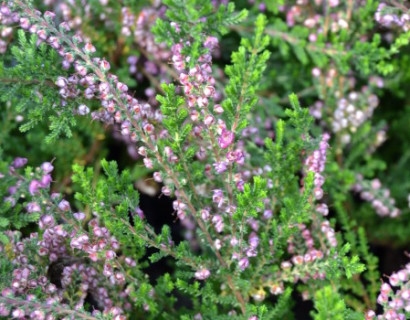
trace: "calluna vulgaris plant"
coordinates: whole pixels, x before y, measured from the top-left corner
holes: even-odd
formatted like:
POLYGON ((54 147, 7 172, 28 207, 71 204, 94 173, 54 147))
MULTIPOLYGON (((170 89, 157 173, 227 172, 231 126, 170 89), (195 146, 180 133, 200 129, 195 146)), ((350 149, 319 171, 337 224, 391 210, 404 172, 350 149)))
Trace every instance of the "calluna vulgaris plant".
POLYGON ((0 319, 319 319, 410 319, 410 265, 403 256, 410 243, 410 50, 410 5, 407 1, 339 0, 240 0, 232 2, 225 0, 11 0, 1 2, 0 11, 0 122, 0 319))

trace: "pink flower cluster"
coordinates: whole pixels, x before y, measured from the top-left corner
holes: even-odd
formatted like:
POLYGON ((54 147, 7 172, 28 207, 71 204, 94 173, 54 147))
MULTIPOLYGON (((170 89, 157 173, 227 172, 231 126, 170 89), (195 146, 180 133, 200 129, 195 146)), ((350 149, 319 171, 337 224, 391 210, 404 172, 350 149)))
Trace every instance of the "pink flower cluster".
POLYGON ((8 44, 11 40, 13 31, 13 28, 9 25, 12 25, 18 22, 18 16, 14 15, 11 15, 10 9, 5 5, 3 3, 0 8, 0 24, 3 26, 0 31, 0 54, 2 54, 6 52, 8 45, 8 44))
POLYGON ((323 195, 323 191, 322 187, 326 179, 321 175, 325 168, 326 158, 326 151, 328 147, 328 142, 330 138, 329 134, 325 133, 322 137, 322 141, 319 144, 319 149, 314 151, 305 161, 306 171, 314 173, 314 187, 315 185, 314 194, 315 198, 318 200, 322 199, 323 195))
MULTIPOLYGON (((34 170, 31 174, 30 180, 28 181, 22 176, 21 176, 17 170, 23 168, 27 163, 27 158, 16 157, 9 167, 8 177, 14 177, 14 185, 10 186, 8 190, 9 195, 3 199, 7 202, 9 202, 13 208, 21 198, 26 198, 26 196, 33 196, 40 193, 41 190, 48 190, 52 181, 51 173, 54 168, 50 162, 46 162, 34 170)), ((28 213, 38 212, 41 210, 40 206, 37 202, 34 201, 28 202, 26 208, 28 213)), ((0 176, 0 179, 5 177, 0 176)))
POLYGON ((355 132, 366 120, 371 118, 375 109, 379 103, 377 96, 373 94, 369 94, 367 87, 363 87, 363 91, 360 93, 354 92, 350 92, 347 99, 343 98, 338 101, 337 107, 334 111, 332 123, 332 128, 335 133, 342 131, 341 139, 344 144, 350 143, 351 138, 351 134, 355 132))
MULTIPOLYGON (((61 271, 61 275, 55 275, 45 274, 45 270, 38 265, 41 254, 37 256, 33 251, 39 239, 40 235, 36 233, 31 234, 29 238, 20 239, 21 235, 17 232, 8 232, 10 243, 6 252, 5 246, 0 245, 0 252, 7 255, 13 255, 12 262, 14 267, 13 276, 10 280, 10 286, 2 290, 0 301, 21 301, 21 303, 15 304, 0 303, 0 316, 10 316, 17 319, 22 319, 26 317, 37 320, 54 319, 60 308, 82 310, 85 297, 91 293, 97 301, 96 309, 93 314, 98 315, 102 309, 104 313, 117 320, 125 320, 122 309, 113 305, 113 301, 109 296, 112 292, 107 291, 105 278, 94 268, 86 265, 85 259, 66 256, 56 261, 54 266, 49 265, 49 273, 61 271), (75 289, 77 295, 67 300, 67 293, 75 289), (37 299, 39 292, 46 296, 46 300, 40 303, 37 299), (51 283, 49 278, 59 277, 59 283, 51 283), (79 281, 73 282, 73 277, 79 281), (69 304, 75 301, 75 305, 69 304)), ((121 291, 121 298, 127 301, 126 291, 121 291)))
POLYGON ((364 200, 370 202, 372 206, 375 210, 378 215, 382 217, 388 217, 394 218, 399 216, 401 212, 395 205, 395 200, 390 197, 390 190, 386 188, 383 188, 381 183, 379 179, 374 179, 370 181, 366 180, 359 174, 356 179, 356 183, 352 189, 356 192, 360 193, 360 197, 364 200))
POLYGON ((410 30, 410 13, 409 15, 410 8, 406 11, 399 10, 395 10, 391 7, 387 7, 386 3, 381 2, 378 7, 374 17, 376 21, 384 27, 391 28, 399 28, 406 32, 410 30))
POLYGON ((376 316, 376 312, 372 310, 367 311, 365 315, 365 320, 380 319, 403 320, 407 318, 406 316, 410 311, 410 264, 407 264, 403 269, 396 272, 391 275, 388 282, 382 283, 379 295, 377 299, 378 304, 383 307, 383 313, 376 316))
POLYGON ((286 12, 286 21, 288 26, 292 27, 298 24, 304 25, 306 27, 311 30, 308 39, 312 43, 316 42, 319 37, 329 31, 333 33, 338 33, 345 29, 349 29, 349 23, 345 10, 334 10, 341 5, 339 0, 332 0, 327 2, 320 0, 315 0, 314 3, 307 1, 297 1, 297 4, 281 8, 281 10, 286 12), (330 12, 330 14, 320 13, 322 7, 326 7, 330 12), (316 9, 312 10, 312 6, 316 6, 316 9))
MULTIPOLYGON (((378 87, 383 86, 382 79, 373 77, 369 79, 370 86, 363 86, 360 91, 352 91, 347 94, 347 98, 338 99, 335 105, 327 105, 326 101, 317 100, 310 108, 310 114, 317 119, 320 120, 320 124, 325 128, 331 128, 332 131, 340 137, 341 142, 345 145, 350 143, 352 136, 364 122, 372 118, 373 114, 379 103, 377 96, 372 92, 374 87, 378 87)), ((325 81, 321 85, 325 85, 331 88, 334 87, 337 74, 329 71, 322 81, 325 81)), ((355 82, 353 78, 350 78, 351 82, 355 82)), ((320 75, 320 69, 316 70, 320 75)))

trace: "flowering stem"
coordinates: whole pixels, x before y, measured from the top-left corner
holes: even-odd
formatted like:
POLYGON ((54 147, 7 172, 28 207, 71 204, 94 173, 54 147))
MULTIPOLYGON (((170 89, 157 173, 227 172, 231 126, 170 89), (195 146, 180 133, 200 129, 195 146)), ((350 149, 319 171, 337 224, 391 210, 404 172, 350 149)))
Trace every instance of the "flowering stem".
POLYGON ((35 309, 40 310, 48 310, 57 313, 61 315, 71 315, 78 319, 97 320, 97 318, 81 312, 79 311, 68 309, 63 308, 57 305, 51 305, 43 304, 31 301, 24 300, 16 298, 9 298, 0 296, 0 302, 12 306, 24 306, 35 309))
MULTIPOLYGON (((208 130, 211 142, 212 149, 215 157, 216 162, 220 162, 219 150, 217 146, 216 139, 212 130, 208 130)), ((229 199, 229 205, 231 206, 233 202, 231 186, 231 176, 227 184, 226 179, 222 179, 225 187, 227 191, 228 189, 229 199)), ((232 234, 235 234, 235 225, 231 215, 228 215, 230 222, 230 223, 232 230, 232 234)), ((206 110, 209 114, 209 111, 206 107, 206 110)), ((230 169, 231 172, 231 163, 229 167, 230 169)))
POLYGON ((193 183, 192 176, 191 178, 190 171, 184 159, 183 161, 182 161, 185 172, 187 176, 188 181, 192 190, 192 192, 199 205, 202 206, 200 199, 196 191, 196 189, 193 183))
POLYGON ((240 241, 240 256, 242 256, 242 249, 243 235, 245 220, 246 215, 247 211, 245 211, 242 218, 240 232, 241 232, 240 241))
MULTIPOLYGON (((199 270, 200 266, 196 264, 193 260, 186 257, 177 257, 177 255, 171 250, 167 248, 169 247, 164 247, 159 245, 154 241, 148 237, 141 233, 137 233, 133 227, 126 221, 124 219, 120 219, 126 224, 127 224, 129 229, 133 235, 138 237, 142 239, 148 243, 153 247, 165 253, 170 256, 171 256, 177 260, 181 260, 185 262, 186 264, 194 269, 199 270)), ((157 236, 154 231, 149 228, 149 227, 145 226, 145 230, 149 233, 154 236, 157 236)))
MULTIPOLYGON (((164 161, 156 146, 151 141, 130 113, 130 111, 119 96, 117 91, 108 80, 105 74, 100 70, 98 66, 93 63, 88 55, 84 54, 70 39, 61 32, 57 30, 54 26, 49 24, 46 20, 39 16, 24 2, 16 0, 16 4, 25 9, 26 14, 39 23, 48 30, 55 34, 60 39, 66 43, 76 55, 80 57, 95 74, 102 83, 107 83, 110 87, 113 96, 113 100, 117 103, 122 112, 124 112, 130 122, 148 148, 154 153, 155 157, 160 165, 171 178, 181 197, 185 202, 189 208, 197 224, 205 235, 206 238, 210 246, 213 250, 218 260, 223 267, 227 268, 227 265, 219 252, 216 248, 211 236, 203 222, 198 217, 197 211, 191 202, 188 196, 181 186, 178 178, 171 169, 164 161)), ((230 275, 228 275, 227 278, 229 286, 240 304, 242 313, 245 314, 245 302, 239 291, 236 290, 230 275)))

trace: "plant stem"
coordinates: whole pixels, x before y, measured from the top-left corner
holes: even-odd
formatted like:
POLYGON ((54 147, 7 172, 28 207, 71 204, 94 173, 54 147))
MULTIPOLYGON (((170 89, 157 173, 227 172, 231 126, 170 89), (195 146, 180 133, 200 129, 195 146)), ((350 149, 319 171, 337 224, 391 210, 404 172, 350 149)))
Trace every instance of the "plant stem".
POLYGON ((73 316, 77 319, 96 320, 98 319, 85 313, 75 310, 67 309, 62 307, 58 305, 50 305, 38 303, 33 301, 29 301, 16 298, 9 298, 0 296, 0 302, 6 304, 10 306, 19 306, 19 307, 23 306, 34 309, 39 310, 46 310, 54 312, 60 315, 69 315, 73 316))

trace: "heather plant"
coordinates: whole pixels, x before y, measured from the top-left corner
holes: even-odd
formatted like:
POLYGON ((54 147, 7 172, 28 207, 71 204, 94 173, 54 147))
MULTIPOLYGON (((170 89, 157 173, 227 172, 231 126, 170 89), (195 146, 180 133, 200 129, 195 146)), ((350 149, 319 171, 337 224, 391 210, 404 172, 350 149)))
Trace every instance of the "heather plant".
POLYGON ((73 0, 59 1, 9 0, 0 5, 0 122, 0 318, 9 319, 342 319, 410 319, 410 264, 405 262, 405 251, 410 241, 409 96, 407 88, 409 78, 410 7, 404 2, 346 0, 284 1, 167 0, 151 1, 73 0), (403 256, 387 267, 381 247, 403 256))

